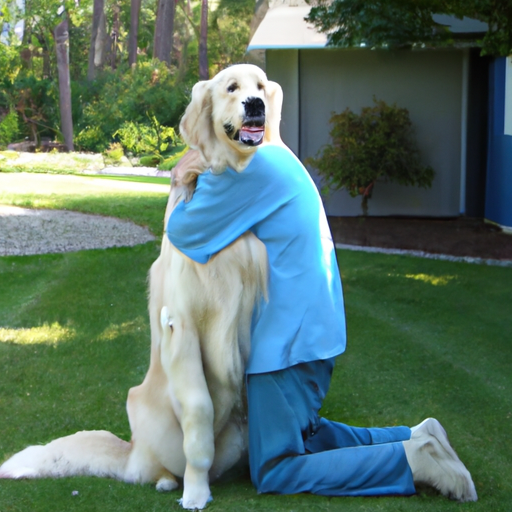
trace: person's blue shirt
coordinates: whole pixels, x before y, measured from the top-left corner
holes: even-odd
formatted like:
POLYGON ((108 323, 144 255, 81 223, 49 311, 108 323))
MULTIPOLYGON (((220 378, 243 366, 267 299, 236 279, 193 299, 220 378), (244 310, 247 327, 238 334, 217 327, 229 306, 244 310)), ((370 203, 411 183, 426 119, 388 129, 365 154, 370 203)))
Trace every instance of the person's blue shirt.
POLYGON ((253 320, 250 357, 246 373, 261 373, 279 370, 304 362, 331 358, 345 351, 346 339, 345 317, 341 282, 331 235, 320 196, 306 169, 288 149, 280 146, 267 145, 258 149, 247 168, 241 174, 229 168, 219 175, 208 171, 199 176, 195 193, 191 201, 177 205, 169 220, 166 232, 172 244, 191 259, 203 264, 249 229, 266 245, 270 270, 269 275, 268 302, 261 303, 253 320))

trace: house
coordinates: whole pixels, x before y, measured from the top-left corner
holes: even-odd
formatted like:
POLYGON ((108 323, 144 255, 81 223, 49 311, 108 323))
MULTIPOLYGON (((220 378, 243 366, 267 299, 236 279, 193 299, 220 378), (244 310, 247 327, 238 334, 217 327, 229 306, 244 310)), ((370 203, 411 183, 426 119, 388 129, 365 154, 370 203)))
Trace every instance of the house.
MULTIPOLYGON (((311 7, 300 0, 274 2, 251 39, 248 50, 265 50, 267 77, 280 83, 284 92, 282 138, 301 160, 316 155, 322 146, 329 143, 329 120, 332 114, 349 108, 355 112, 373 104, 373 97, 408 109, 414 126, 418 143, 424 162, 434 168, 436 176, 431 189, 402 186, 390 183, 378 183, 369 204, 369 215, 390 215, 445 217, 464 215, 487 218, 501 224, 512 226, 512 221, 495 214, 492 209, 504 200, 495 198, 500 191, 497 182, 502 183, 506 176, 511 180, 512 139, 506 133, 512 133, 512 100, 506 104, 508 116, 505 132, 495 127, 494 138, 490 137, 488 116, 489 98, 493 97, 498 109, 504 104, 505 92, 499 97, 493 91, 499 84, 502 91, 502 76, 511 77, 510 62, 504 73, 505 65, 481 56, 478 48, 462 47, 416 50, 373 50, 366 48, 345 49, 326 47, 326 37, 304 22, 311 7), (495 76, 495 83, 489 83, 488 76, 495 76)), ((361 197, 351 198, 346 191, 336 191, 325 201, 328 215, 353 216, 361 214, 361 197)), ((486 31, 486 25, 474 20, 437 16, 436 21, 447 24, 453 32, 481 33, 486 31)), ((503 124, 498 115, 492 126, 503 124)), ((320 178, 310 169, 313 179, 318 183, 320 178)), ((512 93, 512 84, 509 78, 507 92, 512 93)))

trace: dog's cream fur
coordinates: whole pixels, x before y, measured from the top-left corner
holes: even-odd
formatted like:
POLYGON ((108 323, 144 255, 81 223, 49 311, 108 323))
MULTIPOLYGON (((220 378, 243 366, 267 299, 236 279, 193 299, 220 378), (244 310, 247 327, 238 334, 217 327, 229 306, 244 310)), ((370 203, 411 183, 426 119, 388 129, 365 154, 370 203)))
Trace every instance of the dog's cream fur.
MULTIPOLYGON (((263 245, 248 232, 204 265, 197 264, 176 250, 164 234, 160 256, 151 267, 149 308, 151 329, 151 354, 149 370, 142 384, 128 392, 127 408, 132 434, 131 442, 126 442, 105 431, 80 432, 54 441, 44 446, 31 446, 13 456, 0 467, 0 478, 31 478, 82 475, 109 476, 129 482, 157 482, 158 490, 171 490, 179 486, 175 477, 184 478, 183 508, 202 509, 210 498, 209 480, 217 477, 238 461, 246 448, 242 389, 244 370, 250 347, 250 323, 254 305, 265 294, 267 275, 266 253, 263 245)), ((174 170, 171 191, 165 215, 165 224, 178 201, 191 199, 197 175, 210 165, 214 172, 222 172, 228 165, 240 172, 246 167, 255 150, 255 146, 246 145, 233 137, 247 120, 244 105, 248 98, 259 98, 265 104, 265 142, 280 143, 278 131, 282 98, 281 87, 269 81, 259 68, 248 64, 228 68, 209 81, 199 82, 193 89, 191 102, 181 122, 180 129, 185 140, 193 150, 188 153, 174 170)))

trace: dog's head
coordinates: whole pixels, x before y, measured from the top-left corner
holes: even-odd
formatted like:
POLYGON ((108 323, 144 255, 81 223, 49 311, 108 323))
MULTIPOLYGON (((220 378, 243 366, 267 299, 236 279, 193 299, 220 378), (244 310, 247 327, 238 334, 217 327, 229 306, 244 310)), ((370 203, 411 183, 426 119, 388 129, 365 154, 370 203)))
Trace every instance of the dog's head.
POLYGON ((181 121, 180 131, 184 140, 191 148, 198 149, 214 171, 221 172, 228 166, 240 171, 245 167, 248 160, 262 142, 280 142, 279 133, 282 99, 282 90, 277 83, 269 81, 263 71, 257 66, 246 64, 232 66, 218 73, 213 79, 197 83, 192 90, 192 98, 181 121))

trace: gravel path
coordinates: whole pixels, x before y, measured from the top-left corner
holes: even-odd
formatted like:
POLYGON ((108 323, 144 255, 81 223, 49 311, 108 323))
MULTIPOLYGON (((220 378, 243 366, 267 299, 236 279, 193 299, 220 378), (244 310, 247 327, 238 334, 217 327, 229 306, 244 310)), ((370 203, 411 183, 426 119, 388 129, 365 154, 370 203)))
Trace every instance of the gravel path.
POLYGON ((115 218, 67 211, 40 209, 36 210, 0 205, 0 256, 13 255, 28 255, 77 251, 89 249, 100 249, 112 247, 129 246, 146 243, 155 239, 151 232, 146 228, 137 225, 132 222, 115 218))

